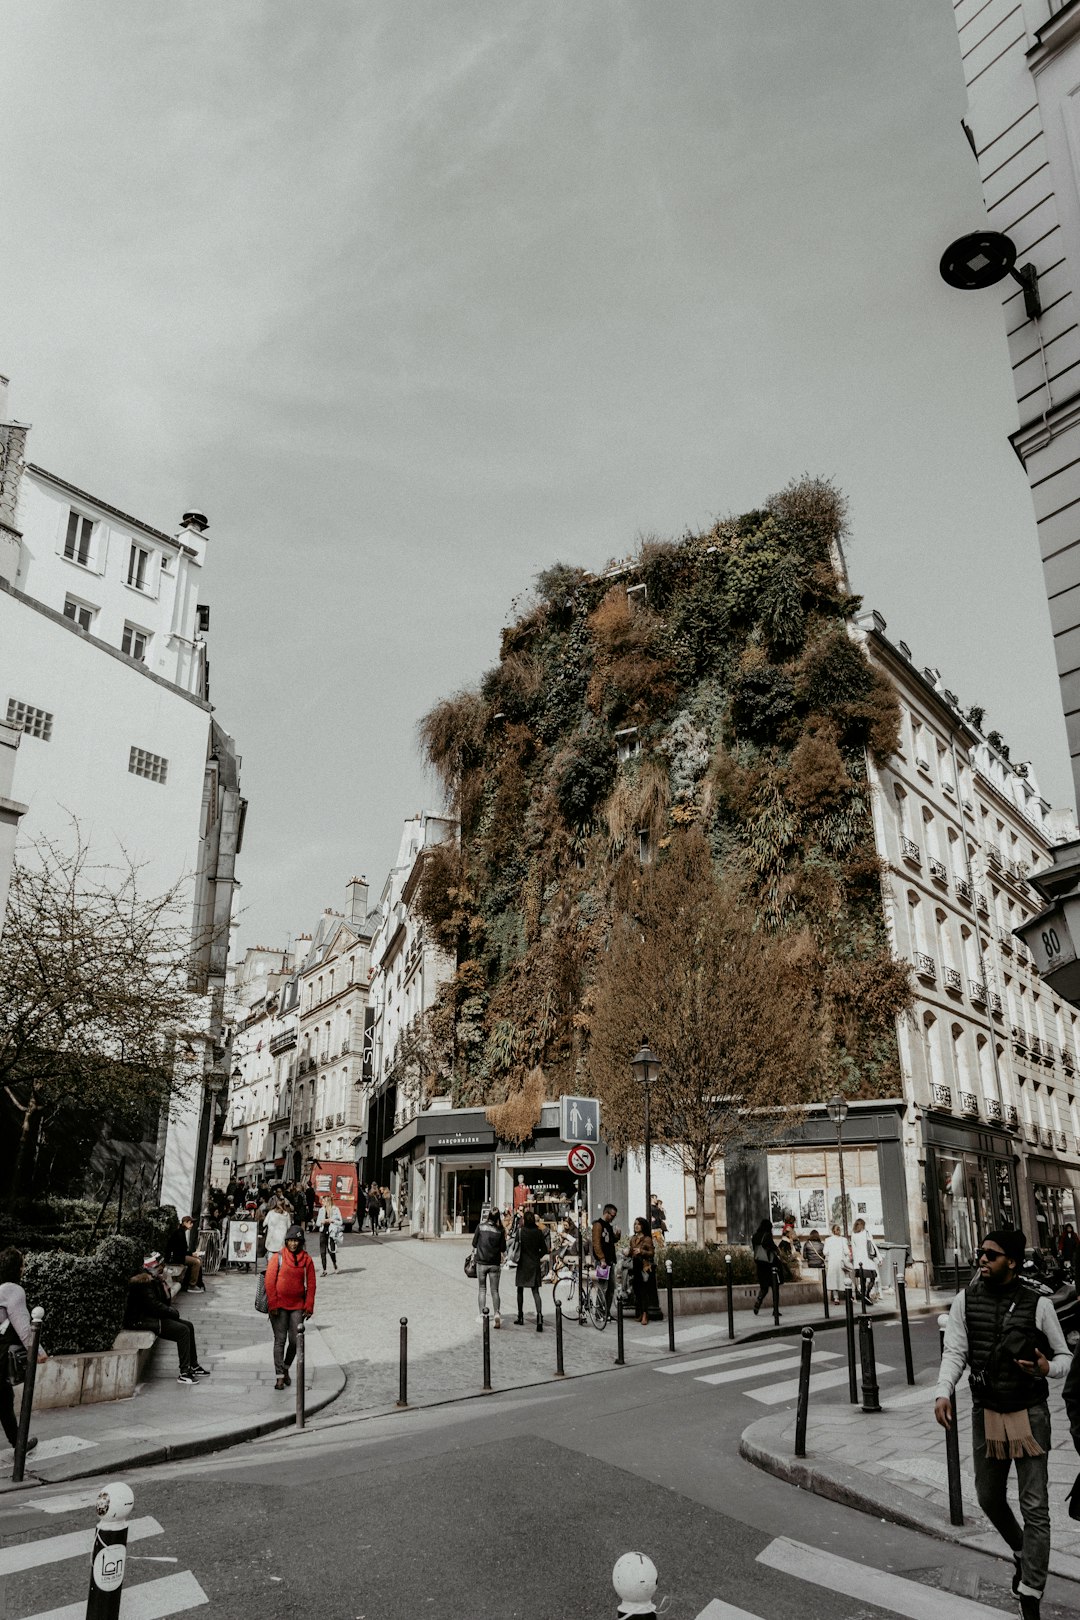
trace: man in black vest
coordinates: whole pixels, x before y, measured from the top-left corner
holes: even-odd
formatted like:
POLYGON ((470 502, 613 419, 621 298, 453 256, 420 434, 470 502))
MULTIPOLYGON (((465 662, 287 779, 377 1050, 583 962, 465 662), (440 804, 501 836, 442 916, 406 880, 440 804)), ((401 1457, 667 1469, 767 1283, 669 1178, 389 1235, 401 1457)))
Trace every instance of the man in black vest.
POLYGON ((973 1399, 972 1440, 976 1491, 979 1504, 1012 1551, 1014 1563, 1013 1592, 1018 1597, 1021 1620, 1040 1620, 1040 1601, 1046 1578, 1050 1548, 1047 1461, 1051 1443, 1047 1377, 1065 1377, 1071 1358, 1049 1296, 1038 1294, 1018 1273, 1026 1251, 1024 1233, 1012 1229, 988 1232, 977 1254, 980 1274, 954 1301, 949 1314, 935 1402, 935 1417, 944 1428, 952 1425, 952 1393, 966 1365, 973 1399), (1015 1462, 1023 1531, 1005 1498, 1011 1463, 1015 1462))

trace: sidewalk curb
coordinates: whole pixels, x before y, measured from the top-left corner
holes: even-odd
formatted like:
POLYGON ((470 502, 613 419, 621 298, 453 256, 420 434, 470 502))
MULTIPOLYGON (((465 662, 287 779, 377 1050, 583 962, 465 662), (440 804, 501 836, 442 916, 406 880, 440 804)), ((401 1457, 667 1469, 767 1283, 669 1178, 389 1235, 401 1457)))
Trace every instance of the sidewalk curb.
MULTIPOLYGON (((826 1466, 792 1456, 779 1449, 784 1428, 790 1426, 791 1417, 789 1413, 758 1419, 743 1431, 737 1451, 745 1461, 787 1483, 839 1504, 940 1540, 964 1546, 1009 1564, 1009 1554, 985 1547, 982 1539, 990 1527, 985 1520, 954 1527, 940 1512, 909 1492, 906 1501, 900 1501, 896 1484, 880 1483, 853 1465, 830 1463, 826 1466)), ((1080 1584, 1080 1577, 1056 1567, 1053 1551, 1049 1571, 1058 1579, 1080 1584)))

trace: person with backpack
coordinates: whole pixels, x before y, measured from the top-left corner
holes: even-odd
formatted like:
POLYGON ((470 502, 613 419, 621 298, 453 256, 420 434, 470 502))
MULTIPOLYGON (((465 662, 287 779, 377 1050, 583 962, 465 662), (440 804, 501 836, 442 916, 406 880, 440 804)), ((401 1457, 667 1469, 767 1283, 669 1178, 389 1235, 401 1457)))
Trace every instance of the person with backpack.
POLYGON ((472 1249, 475 1261, 478 1290, 478 1321, 483 1322, 483 1313, 487 1303, 487 1289, 490 1284, 494 1328, 501 1328, 501 1309, 500 1286, 501 1270, 507 1247, 507 1237, 497 1208, 493 1206, 484 1212, 474 1235, 472 1249))
POLYGON ((856 1284, 859 1283, 861 1270, 862 1299, 865 1304, 870 1304, 877 1285, 877 1273, 878 1251, 864 1220, 861 1216, 853 1223, 850 1240, 852 1255, 852 1263, 856 1284))
POLYGON ((953 1392, 966 1366, 972 1394, 972 1446, 976 1493, 980 1507, 1011 1550, 1014 1564, 1012 1589, 1019 1602, 1020 1620, 1040 1620, 1040 1602, 1046 1579, 1051 1544, 1048 1493, 1048 1457, 1051 1441, 1047 1378, 1065 1378, 1072 1360, 1049 1295, 1038 1293, 1019 1273, 1026 1253, 1024 1232, 1006 1229, 987 1232, 977 1253, 979 1274, 953 1301, 946 1328, 934 1409, 936 1421, 947 1430, 953 1424, 953 1392), (1023 1529, 1007 1501, 1008 1476, 1015 1463, 1023 1529))
POLYGON ((323 1197, 316 1219, 316 1228, 319 1234, 319 1242, 322 1277, 327 1277, 327 1260, 329 1256, 335 1274, 338 1270, 337 1259, 337 1247, 343 1235, 343 1219, 340 1209, 334 1202, 331 1194, 327 1193, 323 1197))
POLYGON ((269 1318, 273 1329, 274 1345, 275 1390, 281 1390, 291 1383, 289 1369, 297 1353, 297 1334, 300 1321, 309 1319, 314 1314, 316 1275, 313 1260, 306 1250, 304 1230, 300 1225, 288 1228, 283 1249, 270 1256, 264 1279, 269 1318))

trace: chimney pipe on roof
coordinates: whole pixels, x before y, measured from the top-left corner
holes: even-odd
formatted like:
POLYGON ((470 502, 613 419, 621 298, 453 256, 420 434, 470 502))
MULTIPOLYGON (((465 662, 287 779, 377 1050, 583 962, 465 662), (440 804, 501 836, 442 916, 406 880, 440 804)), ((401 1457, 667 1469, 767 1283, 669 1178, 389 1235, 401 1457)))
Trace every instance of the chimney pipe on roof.
POLYGON ((204 533, 208 527, 208 519, 205 514, 197 511, 190 511, 183 514, 181 527, 194 529, 199 534, 204 533))
POLYGON ((351 878, 346 889, 346 917, 350 924, 362 924, 367 916, 368 906, 368 883, 365 876, 351 878))

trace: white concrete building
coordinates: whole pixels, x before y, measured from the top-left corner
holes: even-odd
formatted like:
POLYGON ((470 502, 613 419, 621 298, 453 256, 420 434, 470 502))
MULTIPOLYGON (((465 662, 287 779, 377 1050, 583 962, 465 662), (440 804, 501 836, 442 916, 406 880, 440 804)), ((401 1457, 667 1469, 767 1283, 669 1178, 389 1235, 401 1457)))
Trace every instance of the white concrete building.
POLYGON ((1031 765, 1012 763, 1005 741, 986 731, 978 709, 964 715, 936 669, 917 667, 905 642, 890 642, 880 614, 861 620, 866 651, 898 686, 903 718, 900 748, 884 769, 870 771, 876 840, 889 872, 883 887, 888 925, 897 954, 913 963, 917 1003, 898 1023, 905 1110, 901 1124, 910 1234, 914 1254, 943 1269, 958 1251, 965 1264, 985 1231, 1011 1222, 1045 1244, 1068 1222, 1076 1223, 1080 1197, 1080 1099, 1078 1014, 1041 981, 1012 930, 1041 905, 1026 880, 1029 872, 1050 862, 1053 846, 1077 835, 1071 812, 1054 812, 1040 794, 1031 765))
POLYGON ((326 910, 318 923, 298 978, 298 1039, 290 1137, 293 1177, 307 1176, 315 1159, 357 1163, 363 1157, 363 1139, 366 1126, 366 1095, 364 1087, 364 1044, 371 966, 370 948, 373 919, 369 919, 367 880, 359 876, 347 884, 345 913, 326 910))
POLYGON ((107 865, 125 856, 140 866, 140 887, 152 895, 183 884, 192 919, 192 986, 202 999, 196 1027, 184 1034, 177 1076, 194 1084, 185 1105, 174 1112, 163 1149, 163 1197, 186 1210, 198 1206, 204 1184, 210 1110, 222 1080, 224 983, 236 855, 241 845, 245 805, 239 794, 239 760, 231 737, 214 721, 207 685, 206 634, 210 614, 198 601, 207 549, 205 516, 188 512, 171 536, 26 460, 28 427, 8 420, 5 379, 0 379, 0 722, 22 732, 12 791, 27 806, 20 831, 24 846, 44 838, 67 850, 78 835, 96 864, 107 865))
POLYGON ((292 1173, 288 1158, 299 1021, 299 978, 296 952, 253 947, 246 951, 243 961, 229 971, 233 1013, 230 1023, 230 1077, 226 1128, 221 1139, 228 1172, 222 1185, 233 1175, 243 1179, 285 1179, 292 1173))

